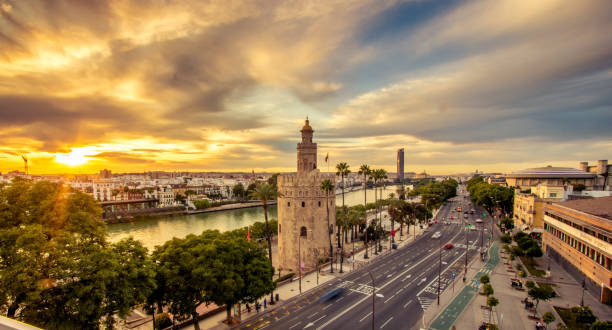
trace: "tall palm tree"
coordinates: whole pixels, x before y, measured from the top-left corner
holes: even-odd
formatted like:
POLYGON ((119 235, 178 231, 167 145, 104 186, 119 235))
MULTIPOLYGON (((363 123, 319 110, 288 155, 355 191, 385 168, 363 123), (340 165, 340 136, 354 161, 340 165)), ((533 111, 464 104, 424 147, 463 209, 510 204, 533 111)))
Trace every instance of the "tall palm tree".
MULTIPOLYGON (((375 208, 375 217, 373 221, 375 230, 378 220, 378 203, 377 184, 379 176, 378 170, 376 169, 371 170, 371 171, 370 175, 374 182, 374 186, 375 204, 374 202, 375 208)), ((379 235, 376 235, 376 238, 373 245, 374 247, 374 255, 378 255, 377 241, 379 235)))
MULTIPOLYGON (((270 263, 272 267, 272 250, 271 235, 271 231, 269 227, 268 216, 267 208, 269 200, 275 200, 280 197, 282 197, 282 194, 278 192, 276 187, 266 183, 262 184, 258 184, 250 193, 250 197, 261 201, 263 206, 264 212, 266 231, 266 237, 268 244, 268 248, 270 263)), ((273 304, 274 300, 273 292, 271 292, 270 303, 273 304)))
POLYGON ((330 179, 325 179, 321 184, 321 188, 325 193, 327 198, 326 203, 327 220, 328 228, 329 247, 330 265, 330 272, 333 273, 333 248, 331 236, 332 233, 331 228, 329 217, 329 194, 335 189, 334 185, 330 179))
POLYGON ((402 201, 398 199, 392 198, 390 203, 388 207, 388 212, 391 219, 391 230, 392 234, 390 242, 390 248, 394 242, 394 236, 393 234, 395 221, 401 221, 402 213, 402 207, 401 203, 402 201))
MULTIPOLYGON (((336 170, 337 170, 336 174, 337 176, 341 176, 342 184, 342 207, 343 215, 347 214, 346 213, 345 207, 344 192, 345 183, 344 182, 344 177, 349 175, 348 174, 351 172, 347 163, 343 162, 336 164, 336 170)), ((341 252, 341 260, 343 260, 343 255, 344 249, 342 249, 341 252)), ((339 236, 340 240, 342 240, 342 236, 339 236)), ((346 235, 346 231, 345 234, 346 235)))
POLYGON ((358 172, 359 175, 363 175, 364 179, 364 211, 365 209, 364 215, 364 219, 366 228, 365 247, 365 253, 364 258, 368 260, 368 238, 367 233, 368 233, 367 229, 368 225, 367 220, 367 208, 366 210, 367 202, 367 177, 371 174, 371 170, 369 166, 366 164, 362 164, 358 172))

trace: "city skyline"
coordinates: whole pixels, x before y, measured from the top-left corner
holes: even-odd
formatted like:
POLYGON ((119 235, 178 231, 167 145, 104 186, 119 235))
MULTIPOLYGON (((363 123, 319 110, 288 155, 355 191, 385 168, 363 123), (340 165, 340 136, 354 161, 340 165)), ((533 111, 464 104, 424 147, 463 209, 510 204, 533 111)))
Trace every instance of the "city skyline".
MULTIPOLYGON (((57 2, 0 0, 0 173, 23 169, 22 155, 27 155, 30 174, 95 173, 104 168, 117 172, 170 171, 241 172, 292 172, 295 168, 296 135, 307 115, 315 128, 321 160, 330 155, 330 168, 342 160, 356 170, 363 163, 395 172, 397 148, 405 148, 405 172, 440 174, 467 173, 475 171, 507 173, 526 168, 550 165, 578 168, 578 162, 611 158, 612 87, 612 43, 610 13, 612 4, 605 1, 564 2, 560 1, 356 1, 232 2, 132 3, 109 1, 91 2, 69 1, 57 2)), ((320 162, 321 171, 327 171, 327 164, 320 162)))

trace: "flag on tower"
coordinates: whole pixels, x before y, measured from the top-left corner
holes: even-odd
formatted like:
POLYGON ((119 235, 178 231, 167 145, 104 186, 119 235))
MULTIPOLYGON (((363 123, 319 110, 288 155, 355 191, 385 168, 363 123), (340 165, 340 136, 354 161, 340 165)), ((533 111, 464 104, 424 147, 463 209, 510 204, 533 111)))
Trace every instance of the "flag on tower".
POLYGON ((327 153, 325 159, 326 164, 328 162, 329 154, 330 153, 327 153))

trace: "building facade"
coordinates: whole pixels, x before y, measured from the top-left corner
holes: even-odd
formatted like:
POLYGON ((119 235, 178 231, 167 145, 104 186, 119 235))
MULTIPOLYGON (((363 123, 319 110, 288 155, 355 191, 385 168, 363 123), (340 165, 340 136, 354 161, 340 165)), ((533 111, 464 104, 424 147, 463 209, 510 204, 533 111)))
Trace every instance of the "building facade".
POLYGON ((607 191, 612 190, 612 186, 610 183, 610 176, 612 176, 612 165, 608 165, 608 160, 598 160, 597 165, 595 166, 589 166, 588 162, 581 162, 579 169, 585 172, 596 174, 593 190, 605 190, 607 191))
POLYGON ((567 184, 584 184, 587 189, 591 190, 595 186, 597 174, 571 168, 546 166, 548 167, 535 168, 531 168, 511 173, 506 176, 506 180, 508 187, 517 187, 523 190, 542 184, 548 186, 557 186, 561 187, 567 184))
POLYGON ((584 282, 588 290, 599 296, 602 303, 612 304, 612 197, 595 198, 567 201, 544 206, 544 223, 543 248, 547 255, 556 260, 579 282, 584 282))
POLYGON ((399 182, 403 182, 404 178, 404 149, 402 148, 397 150, 397 175, 396 177, 399 182))
POLYGON ((297 148, 297 173, 280 175, 277 182, 279 192, 283 194, 278 199, 278 266, 284 270, 298 271, 300 264, 306 270, 314 269, 319 258, 325 258, 329 256, 330 239, 335 223, 335 192, 327 194, 321 189, 321 184, 326 178, 334 182, 334 175, 329 173, 323 174, 317 168, 317 144, 312 142, 313 130, 307 119, 301 131, 302 139, 297 148))
POLYGON ((516 226, 522 230, 528 230, 536 232, 541 232, 544 226, 544 205, 566 200, 572 192, 572 185, 567 185, 562 187, 556 186, 549 186, 541 184, 531 189, 531 192, 522 192, 517 187, 514 192, 514 204, 513 213, 516 226))

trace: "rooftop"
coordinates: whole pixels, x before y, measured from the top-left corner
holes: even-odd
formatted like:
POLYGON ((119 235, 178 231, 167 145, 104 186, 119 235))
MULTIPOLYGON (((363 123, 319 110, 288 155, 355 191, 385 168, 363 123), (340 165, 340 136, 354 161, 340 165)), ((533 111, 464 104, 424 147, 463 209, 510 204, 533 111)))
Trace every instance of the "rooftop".
POLYGON ((585 172, 577 169, 564 167, 554 167, 549 165, 545 167, 531 168, 526 169, 517 171, 507 175, 507 177, 514 178, 522 178, 526 177, 541 178, 591 178, 596 176, 596 174, 592 173, 585 172))
POLYGON ((586 199, 573 200, 557 203, 557 205, 562 206, 566 208, 573 209, 585 213, 607 219, 612 221, 612 195, 607 197, 603 197, 586 199))

